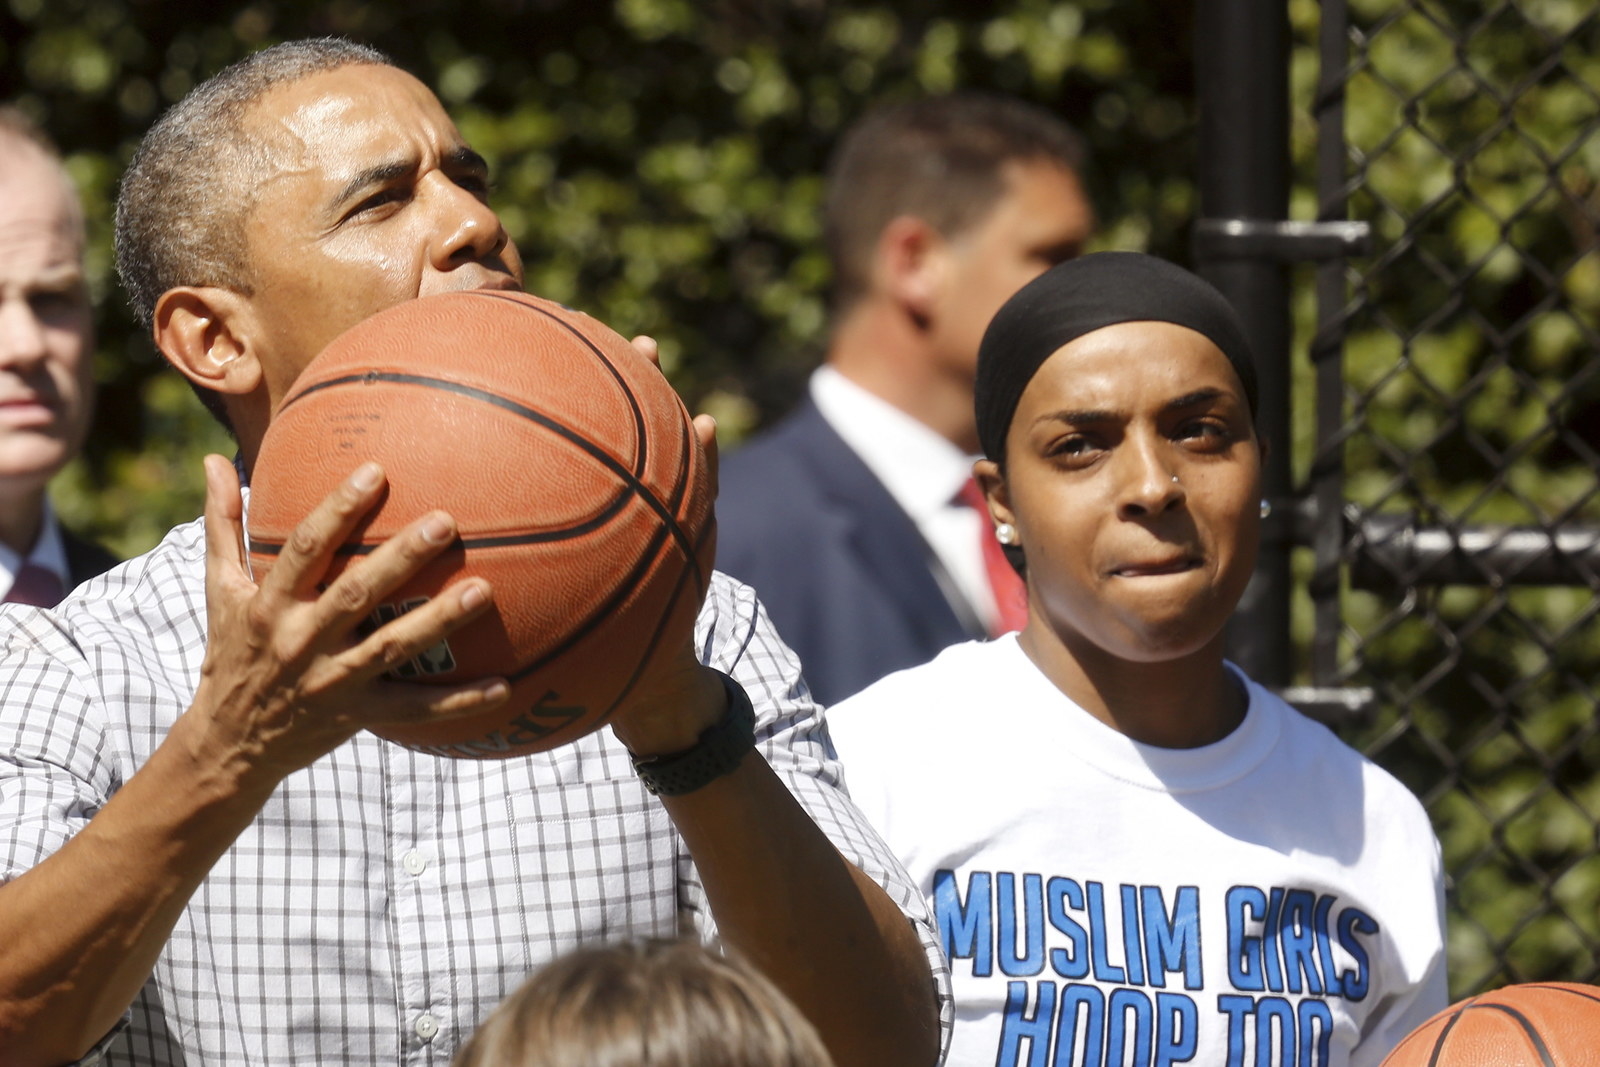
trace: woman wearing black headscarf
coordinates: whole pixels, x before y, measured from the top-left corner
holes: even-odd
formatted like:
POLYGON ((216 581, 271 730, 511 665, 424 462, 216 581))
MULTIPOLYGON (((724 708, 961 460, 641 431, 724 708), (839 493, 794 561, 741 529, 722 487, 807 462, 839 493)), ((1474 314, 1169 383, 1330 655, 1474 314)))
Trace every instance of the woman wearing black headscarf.
POLYGON ((1262 512, 1253 358, 1232 309, 1216 290, 1179 267, 1139 253, 1101 253, 1058 266, 1016 293, 991 322, 981 348, 976 399, 984 457, 975 466, 1001 541, 1027 580, 1030 620, 1019 635, 955 646, 927 665, 891 676, 829 712, 851 793, 923 886, 951 959, 957 1015, 950 1065, 1200 1064, 1375 1065, 1411 1028, 1445 1005, 1439 847, 1420 804, 1398 782, 1225 662, 1223 632, 1254 567, 1262 512))

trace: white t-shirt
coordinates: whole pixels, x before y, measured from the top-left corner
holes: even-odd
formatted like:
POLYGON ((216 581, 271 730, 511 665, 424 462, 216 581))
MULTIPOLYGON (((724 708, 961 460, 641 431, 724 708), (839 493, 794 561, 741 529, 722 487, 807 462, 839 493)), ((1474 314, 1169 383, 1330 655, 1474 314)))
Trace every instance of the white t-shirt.
POLYGON ((1170 1067, 1373 1067, 1416 1025, 1446 1006, 1441 863, 1438 842, 1419 802, 1391 776, 1253 682, 1245 721, 1223 741, 1193 750, 1164 749, 1137 743, 1090 716, 1055 688, 1010 636, 952 646, 928 664, 888 676, 827 712, 848 789, 928 897, 951 965, 957 1017, 948 1064, 958 1067, 1170 1067))

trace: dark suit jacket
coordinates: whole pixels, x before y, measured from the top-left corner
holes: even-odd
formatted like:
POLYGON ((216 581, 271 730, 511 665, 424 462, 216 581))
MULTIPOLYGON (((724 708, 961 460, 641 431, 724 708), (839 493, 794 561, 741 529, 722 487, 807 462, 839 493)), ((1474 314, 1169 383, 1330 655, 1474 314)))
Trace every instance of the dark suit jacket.
POLYGON ((120 560, 99 544, 81 537, 62 527, 62 534, 69 571, 67 583, 69 590, 115 566, 120 560))
POLYGON ((805 675, 820 702, 832 704, 892 671, 924 662, 948 645, 984 635, 981 622, 969 607, 960 616, 935 575, 944 571, 908 516, 808 398, 793 414, 728 457, 722 466, 718 502, 718 568, 754 586, 782 636, 799 654, 805 675))

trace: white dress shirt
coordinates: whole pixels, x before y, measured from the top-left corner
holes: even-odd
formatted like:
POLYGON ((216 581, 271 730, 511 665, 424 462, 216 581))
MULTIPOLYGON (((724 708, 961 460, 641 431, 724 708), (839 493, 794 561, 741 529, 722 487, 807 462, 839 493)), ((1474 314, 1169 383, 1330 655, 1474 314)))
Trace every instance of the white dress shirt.
POLYGON ((17 573, 25 563, 32 563, 52 572, 61 580, 64 588, 70 589, 72 584, 69 574, 65 546, 58 519, 46 498, 40 533, 28 555, 23 557, 6 545, 0 543, 0 602, 8 595, 17 573))
POLYGON ((814 371, 809 383, 810 395, 824 418, 875 476, 914 523, 954 585, 955 591, 989 628, 993 626, 998 613, 983 560, 980 538, 992 524, 987 516, 955 500, 971 473, 976 456, 968 455, 931 428, 853 382, 828 364, 814 371))

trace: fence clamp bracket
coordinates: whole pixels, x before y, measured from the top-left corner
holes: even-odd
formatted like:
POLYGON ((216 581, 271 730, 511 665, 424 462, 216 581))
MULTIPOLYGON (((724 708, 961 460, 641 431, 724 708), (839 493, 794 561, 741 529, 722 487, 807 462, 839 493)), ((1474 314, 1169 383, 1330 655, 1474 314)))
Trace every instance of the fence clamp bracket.
POLYGON ((1369 720, 1377 709, 1374 690, 1368 687, 1291 686, 1278 690, 1278 695, 1287 703, 1308 716, 1331 726, 1356 724, 1369 720))
POLYGON ((1192 239, 1195 258, 1201 261, 1232 260, 1266 260, 1285 263, 1325 261, 1368 254, 1371 247, 1371 227, 1366 221, 1343 220, 1312 222, 1307 221, 1231 218, 1203 218, 1196 221, 1192 239))

